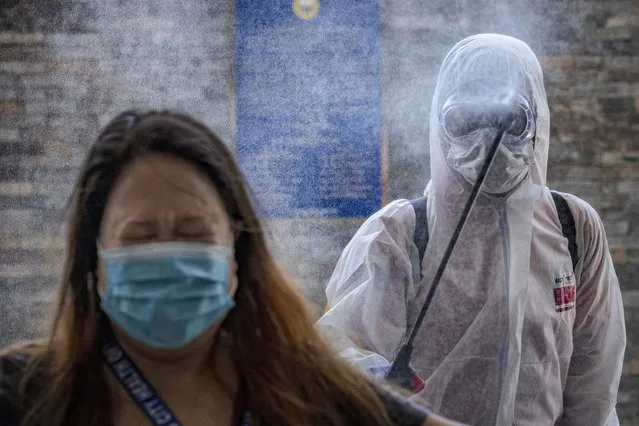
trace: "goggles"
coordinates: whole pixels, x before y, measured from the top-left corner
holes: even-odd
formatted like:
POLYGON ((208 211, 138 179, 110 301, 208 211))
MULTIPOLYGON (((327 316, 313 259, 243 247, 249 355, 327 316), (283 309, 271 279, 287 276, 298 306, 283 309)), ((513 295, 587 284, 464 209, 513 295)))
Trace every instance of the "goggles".
POLYGON ((462 102, 450 100, 445 103, 440 113, 439 122, 441 131, 446 138, 452 141, 484 128, 497 127, 506 119, 512 120, 506 133, 513 136, 520 141, 528 141, 534 137, 536 127, 532 108, 527 99, 519 93, 511 103, 471 101, 462 102))

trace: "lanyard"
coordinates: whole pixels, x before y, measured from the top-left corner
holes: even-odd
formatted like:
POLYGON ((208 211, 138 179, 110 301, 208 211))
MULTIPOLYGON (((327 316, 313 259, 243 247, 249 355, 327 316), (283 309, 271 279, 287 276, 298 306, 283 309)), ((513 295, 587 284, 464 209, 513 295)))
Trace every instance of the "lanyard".
MULTIPOLYGON (((176 416, 166 405, 152 386, 144 377, 113 336, 108 336, 103 341, 101 350, 103 358, 107 363, 116 378, 126 390, 129 395, 151 422, 155 426, 182 426, 176 416)), ((250 426, 253 424, 249 410, 244 409, 239 419, 238 426, 250 426)))

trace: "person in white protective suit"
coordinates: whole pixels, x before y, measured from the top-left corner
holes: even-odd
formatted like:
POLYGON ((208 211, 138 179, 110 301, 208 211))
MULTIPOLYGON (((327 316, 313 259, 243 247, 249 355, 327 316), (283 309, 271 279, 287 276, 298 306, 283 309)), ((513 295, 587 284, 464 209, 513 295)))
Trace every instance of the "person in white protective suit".
POLYGON ((417 224, 414 206, 407 200, 395 200, 367 219, 345 248, 326 289, 329 308, 317 324, 341 355, 367 371, 391 364, 409 334, 425 300, 434 275, 490 145, 497 133, 491 113, 507 104, 518 116, 503 138, 414 342, 411 365, 426 384, 419 395, 434 411, 455 420, 478 425, 591 425, 618 424, 615 408, 625 346, 625 325, 620 291, 601 220, 593 208, 575 195, 561 194, 571 210, 576 230, 577 262, 574 267, 551 191, 545 186, 549 138, 549 112, 540 64, 531 49, 522 41, 502 35, 480 34, 460 41, 446 57, 440 71, 430 114, 430 146, 431 180, 425 188, 427 220, 417 224), (428 227, 429 240, 421 263, 413 234, 421 227, 428 227))

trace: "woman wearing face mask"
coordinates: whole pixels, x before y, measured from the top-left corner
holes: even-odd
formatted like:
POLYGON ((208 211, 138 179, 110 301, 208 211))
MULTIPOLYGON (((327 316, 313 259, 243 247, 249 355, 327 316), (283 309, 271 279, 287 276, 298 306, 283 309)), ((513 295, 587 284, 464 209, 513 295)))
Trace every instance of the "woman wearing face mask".
POLYGON ((51 332, 48 339, 6 349, 0 361, 0 421, 3 426, 80 425, 84 426, 183 425, 452 425, 363 377, 337 358, 317 334, 302 299, 284 277, 271 256, 243 178, 229 150, 208 128, 179 113, 121 113, 104 129, 89 152, 70 200, 66 258, 51 332))

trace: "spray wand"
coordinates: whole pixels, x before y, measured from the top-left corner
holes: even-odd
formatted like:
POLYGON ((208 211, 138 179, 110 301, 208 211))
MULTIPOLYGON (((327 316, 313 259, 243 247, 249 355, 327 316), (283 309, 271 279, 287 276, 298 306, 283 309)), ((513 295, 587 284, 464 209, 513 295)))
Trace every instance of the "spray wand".
POLYGON ((491 145, 479 175, 474 185, 467 201, 436 273, 424 304, 407 340, 398 353, 385 377, 390 383, 408 390, 415 390, 413 381, 417 376, 410 363, 413 347, 413 342, 423 321, 453 250, 464 227, 468 216, 476 200, 480 188, 493 161, 496 152, 505 133, 514 122, 514 116, 510 114, 500 120, 497 133, 491 145))

